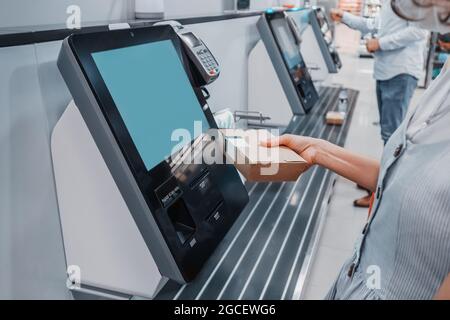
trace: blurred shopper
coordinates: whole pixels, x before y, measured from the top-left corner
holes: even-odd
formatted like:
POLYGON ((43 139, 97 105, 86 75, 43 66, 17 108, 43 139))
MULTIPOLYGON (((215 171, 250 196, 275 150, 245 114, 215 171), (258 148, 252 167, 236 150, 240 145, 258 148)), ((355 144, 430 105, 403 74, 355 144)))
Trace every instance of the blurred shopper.
MULTIPOLYGON (((359 30, 362 34, 377 33, 377 38, 369 39, 366 44, 367 50, 374 54, 375 61, 374 68, 374 77, 376 81, 376 92, 379 112, 382 141, 386 144, 391 135, 399 126, 405 117, 410 101, 417 86, 418 80, 423 72, 424 60, 424 53, 428 32, 414 26, 409 22, 397 16, 392 9, 389 0, 382 0, 382 7, 378 17, 374 19, 362 18, 338 9, 331 10, 331 16, 334 21, 341 22, 353 29, 359 30)), ((355 200, 354 205, 358 207, 369 207, 371 195, 369 194, 363 198, 355 200)))
MULTIPOLYGON (((375 192, 374 200, 369 219, 355 247, 353 256, 346 262, 327 296, 330 299, 450 299, 450 87, 450 69, 448 60, 447 65, 426 91, 416 107, 412 108, 405 119, 386 144, 381 162, 351 152, 324 140, 292 135, 285 135, 265 143, 269 146, 284 145, 294 150, 312 165, 320 165, 375 192)), ((443 33, 450 32, 450 0, 391 0, 393 11, 403 18, 416 20, 418 25, 443 33)))

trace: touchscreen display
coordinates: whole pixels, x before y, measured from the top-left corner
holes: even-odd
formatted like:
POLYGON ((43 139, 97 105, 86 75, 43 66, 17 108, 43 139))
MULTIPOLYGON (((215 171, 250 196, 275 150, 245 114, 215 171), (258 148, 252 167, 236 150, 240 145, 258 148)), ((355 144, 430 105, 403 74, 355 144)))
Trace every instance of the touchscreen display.
MULTIPOLYGON (((273 19, 272 22, 272 27, 273 31, 281 49, 282 54, 288 68, 291 76, 295 83, 298 84, 302 82, 311 80, 307 71, 306 66, 304 62, 300 53, 300 50, 296 43, 294 38, 285 19, 273 19)), ((302 97, 305 94, 301 93, 302 97)))
POLYGON ((282 17, 282 18, 275 17, 270 21, 272 31, 292 81, 302 104, 303 109, 307 112, 313 107, 318 98, 318 96, 302 55, 286 18, 282 17))
POLYGON ((295 69, 301 64, 302 60, 299 52, 299 48, 296 44, 295 40, 291 32, 287 23, 284 19, 273 19, 272 22, 272 27, 279 44, 281 48, 284 59, 287 65, 290 70, 295 69))
POLYGON ((93 53, 92 57, 108 89, 134 143, 147 169, 150 170, 174 152, 190 142, 209 129, 208 122, 173 44, 170 40, 166 40, 117 49, 93 53))

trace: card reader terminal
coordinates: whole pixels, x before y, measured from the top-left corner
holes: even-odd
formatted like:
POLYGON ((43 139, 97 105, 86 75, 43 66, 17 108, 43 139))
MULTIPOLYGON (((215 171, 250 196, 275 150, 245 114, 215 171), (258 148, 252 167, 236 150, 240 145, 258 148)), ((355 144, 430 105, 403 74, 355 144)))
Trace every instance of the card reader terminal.
POLYGON ((187 32, 185 33, 181 33, 181 38, 188 49, 188 54, 193 60, 194 63, 197 62, 196 65, 201 65, 203 71, 207 73, 211 78, 209 82, 213 81, 217 77, 220 72, 218 63, 210 51, 203 42, 203 41, 198 38, 191 32, 187 32))
POLYGON ((202 86, 210 84, 218 78, 220 74, 220 69, 219 64, 216 59, 203 41, 186 27, 175 21, 165 21, 154 24, 157 25, 170 25, 178 35, 186 50, 188 56, 194 66, 193 70, 197 77, 198 86, 202 86))

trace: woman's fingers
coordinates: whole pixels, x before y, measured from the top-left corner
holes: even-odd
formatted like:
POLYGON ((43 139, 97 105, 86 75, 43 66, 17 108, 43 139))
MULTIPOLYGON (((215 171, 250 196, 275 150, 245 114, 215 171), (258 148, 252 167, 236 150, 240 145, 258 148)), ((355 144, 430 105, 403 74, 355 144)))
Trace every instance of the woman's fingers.
POLYGON ((287 135, 283 135, 281 136, 275 137, 271 139, 263 141, 262 140, 260 144, 265 147, 274 147, 283 145, 287 145, 287 135))
POLYGON ((279 137, 278 137, 267 140, 261 141, 260 145, 266 147, 270 148, 271 147, 275 147, 279 145, 279 137))

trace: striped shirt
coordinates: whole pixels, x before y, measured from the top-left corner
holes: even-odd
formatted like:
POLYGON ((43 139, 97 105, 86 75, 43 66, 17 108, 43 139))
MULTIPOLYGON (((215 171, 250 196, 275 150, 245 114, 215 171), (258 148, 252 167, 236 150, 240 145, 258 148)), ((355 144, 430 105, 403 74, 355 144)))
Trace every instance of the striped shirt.
POLYGON ((450 70, 443 71, 424 94, 416 108, 412 108, 401 127, 396 131, 386 145, 381 163, 379 180, 372 214, 355 248, 354 255, 344 266, 327 296, 330 299, 431 299, 450 272, 450 70))

